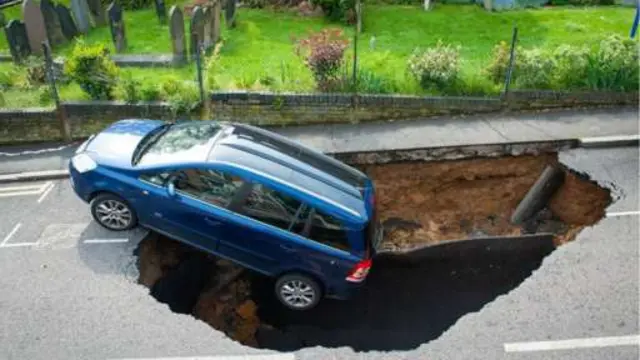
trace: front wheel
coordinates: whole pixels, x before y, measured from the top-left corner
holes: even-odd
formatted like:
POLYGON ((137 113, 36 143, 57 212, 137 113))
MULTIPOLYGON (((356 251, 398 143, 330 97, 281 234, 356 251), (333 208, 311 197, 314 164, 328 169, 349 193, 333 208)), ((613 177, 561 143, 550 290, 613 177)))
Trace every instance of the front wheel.
POLYGON ((288 308, 295 310, 308 310, 314 307, 319 303, 321 296, 321 289, 317 282, 308 276, 299 274, 287 274, 278 279, 275 286, 276 295, 279 301, 288 308))
POLYGON ((136 226, 137 222, 137 218, 134 210, 130 207, 126 201, 115 195, 109 194, 102 194, 95 197, 91 202, 91 212, 94 219, 102 226, 110 230, 119 231, 128 230, 136 226))

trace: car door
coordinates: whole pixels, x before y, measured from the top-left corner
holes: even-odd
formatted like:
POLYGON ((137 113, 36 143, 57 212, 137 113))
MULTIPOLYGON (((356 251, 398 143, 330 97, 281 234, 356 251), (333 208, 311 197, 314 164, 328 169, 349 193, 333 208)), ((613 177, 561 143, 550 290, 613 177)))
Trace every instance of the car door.
POLYGON ((228 227, 228 236, 220 240, 219 251, 225 256, 236 259, 254 270, 270 275, 278 272, 280 268, 299 262, 300 253, 297 245, 290 239, 296 235, 288 232, 293 225, 294 220, 300 212, 302 203, 292 198, 276 192, 258 183, 253 182, 247 196, 231 206, 235 215, 232 226, 228 227))
MULTIPOLYGON (((322 277, 346 273, 351 262, 343 262, 340 257, 340 250, 315 244, 312 240, 303 237, 304 234, 310 232, 309 216, 316 213, 301 201, 295 198, 266 185, 254 182, 250 193, 241 203, 234 207, 234 211, 242 216, 238 221, 239 225, 230 230, 234 234, 225 239, 221 239, 219 247, 220 252, 234 258, 242 258, 244 263, 253 268, 269 274, 274 274, 292 269, 309 271, 322 277)), ((344 256, 349 257, 348 253, 344 252, 344 256)))
POLYGON ((172 174, 174 180, 165 180, 163 186, 148 190, 148 205, 153 213, 150 220, 150 225, 158 230, 201 249, 215 253, 220 239, 224 234, 228 226, 226 218, 221 215, 234 198, 243 184, 242 180, 219 171, 202 167, 198 168, 194 167, 177 171, 172 174), (173 181, 175 192, 172 196, 167 190, 168 181, 173 181))

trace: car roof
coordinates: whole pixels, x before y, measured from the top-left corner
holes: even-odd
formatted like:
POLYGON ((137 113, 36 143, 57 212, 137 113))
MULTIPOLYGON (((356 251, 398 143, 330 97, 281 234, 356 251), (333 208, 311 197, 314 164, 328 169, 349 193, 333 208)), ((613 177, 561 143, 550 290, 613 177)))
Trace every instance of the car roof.
POLYGON ((359 223, 367 221, 367 213, 363 196, 363 188, 369 184, 366 175, 334 159, 296 143, 280 135, 255 127, 243 124, 231 124, 215 142, 208 156, 208 162, 225 163, 237 168, 241 168, 263 178, 274 180, 295 192, 303 192, 332 207, 359 223))

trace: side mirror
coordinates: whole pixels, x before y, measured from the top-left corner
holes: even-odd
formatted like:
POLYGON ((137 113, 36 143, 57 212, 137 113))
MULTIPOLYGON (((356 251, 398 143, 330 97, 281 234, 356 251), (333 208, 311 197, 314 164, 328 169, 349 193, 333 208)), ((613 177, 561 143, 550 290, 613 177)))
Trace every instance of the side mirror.
POLYGON ((174 183, 175 179, 171 178, 173 179, 170 179, 167 185, 167 192, 170 197, 176 196, 175 195, 175 185, 174 183))

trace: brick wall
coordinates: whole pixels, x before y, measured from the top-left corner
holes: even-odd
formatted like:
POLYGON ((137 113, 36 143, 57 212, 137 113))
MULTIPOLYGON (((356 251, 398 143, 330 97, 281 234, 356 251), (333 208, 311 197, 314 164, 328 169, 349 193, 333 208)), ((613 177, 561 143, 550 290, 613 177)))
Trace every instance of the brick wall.
POLYGON ((502 108, 502 100, 494 98, 470 98, 436 97, 425 98, 409 96, 390 96, 370 95, 356 96, 341 94, 271 94, 249 93, 227 93, 223 94, 212 94, 209 111, 209 117, 224 120, 242 121, 262 125, 275 125, 354 122, 422 117, 456 113, 474 113, 496 111, 502 108))
MULTIPOLYGON (((207 108, 189 115, 177 115, 181 119, 195 119, 204 118, 245 122, 260 125, 278 126, 300 124, 356 122, 413 118, 447 114, 493 112, 503 110, 521 110, 558 107, 638 104, 638 93, 527 91, 512 91, 507 98, 433 97, 370 95, 353 96, 348 94, 270 94, 237 92, 233 93, 212 93, 207 108)), ((168 104, 157 102, 130 104, 122 102, 91 101, 87 102, 65 102, 63 106, 70 123, 73 137, 80 138, 100 130, 115 121, 127 118, 148 118, 168 120, 175 118, 168 104)), ((38 108, 14 110, 0 109, 0 143, 10 143, 61 139, 60 129, 55 110, 38 108)))

